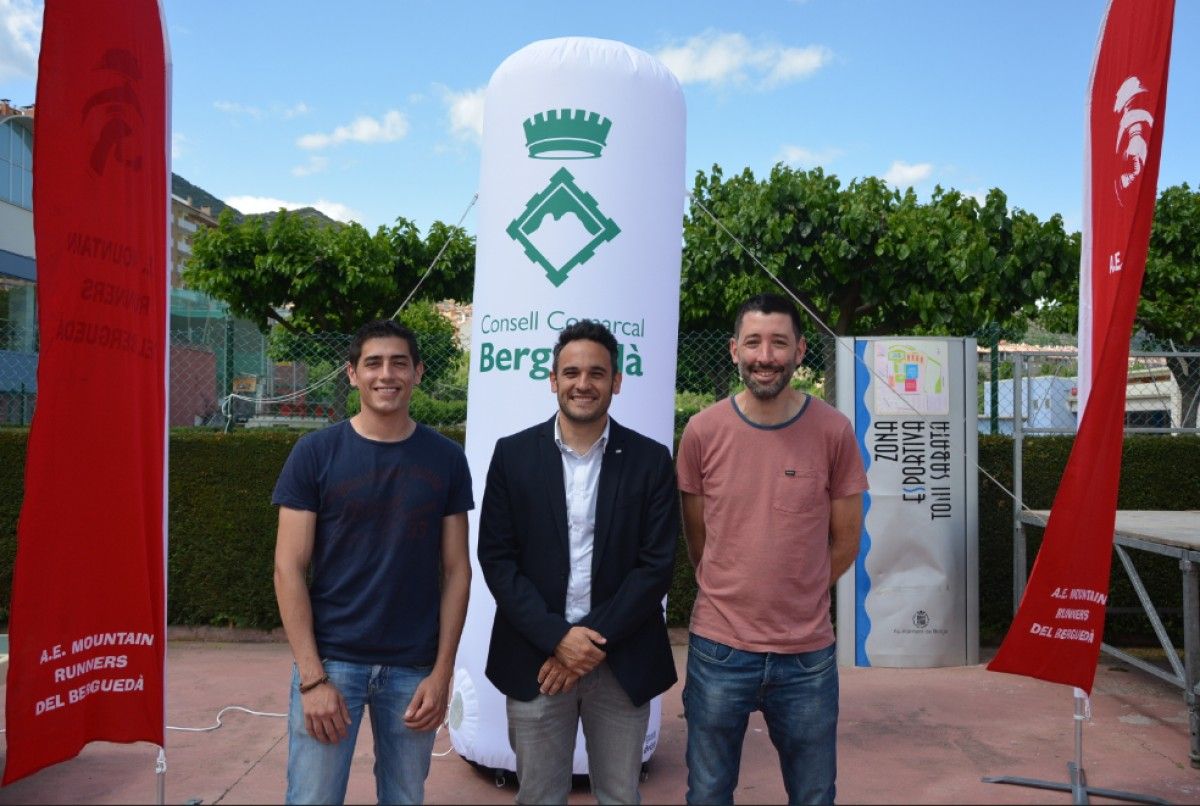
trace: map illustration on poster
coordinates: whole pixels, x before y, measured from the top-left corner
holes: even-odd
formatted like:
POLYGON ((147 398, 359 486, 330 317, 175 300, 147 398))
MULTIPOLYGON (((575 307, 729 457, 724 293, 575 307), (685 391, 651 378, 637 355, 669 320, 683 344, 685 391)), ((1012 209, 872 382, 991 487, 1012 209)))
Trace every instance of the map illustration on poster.
POLYGON ((879 415, 948 415, 950 410, 950 395, 947 374, 947 345, 943 342, 925 341, 915 342, 880 340, 874 343, 874 368, 877 378, 886 382, 875 384, 875 412, 879 415))

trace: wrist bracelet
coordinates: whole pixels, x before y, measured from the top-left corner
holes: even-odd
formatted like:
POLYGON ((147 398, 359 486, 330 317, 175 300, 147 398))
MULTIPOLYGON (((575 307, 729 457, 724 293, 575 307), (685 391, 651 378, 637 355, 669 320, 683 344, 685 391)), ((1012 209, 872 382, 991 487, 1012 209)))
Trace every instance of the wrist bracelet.
POLYGON ((330 681, 330 676, 326 673, 316 680, 307 684, 299 684, 298 689, 299 693, 304 694, 330 681))

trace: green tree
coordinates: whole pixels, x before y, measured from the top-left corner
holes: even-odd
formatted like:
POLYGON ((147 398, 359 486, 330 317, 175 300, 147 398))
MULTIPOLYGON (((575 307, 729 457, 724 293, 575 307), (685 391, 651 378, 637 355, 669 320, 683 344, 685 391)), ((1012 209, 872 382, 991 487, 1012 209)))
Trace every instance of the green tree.
MULTIPOLYGON (((1141 293, 1135 317, 1135 326, 1148 334, 1152 345, 1163 350, 1187 352, 1200 350, 1200 207, 1200 190, 1192 191, 1187 183, 1163 189, 1156 202, 1141 293)), ((1038 314, 1038 322, 1050 330, 1076 334, 1078 327, 1078 271, 1071 283, 1038 314)), ((1200 359, 1183 356, 1168 357, 1168 363, 1183 393, 1184 427, 1195 427, 1200 396, 1200 359)))
MULTIPOLYGON (((982 203, 955 190, 935 189, 929 202, 921 203, 911 188, 902 194, 874 176, 855 180, 844 188, 838 178, 818 168, 803 172, 778 163, 765 180, 756 180, 749 168, 726 180, 720 165, 696 176, 691 207, 685 219, 680 316, 682 329, 729 329, 735 309, 749 294, 780 290, 750 254, 838 335, 925 334, 971 334, 985 328, 1017 330, 1039 298, 1053 295, 1068 283, 1078 261, 1078 240, 1065 233, 1059 215, 1044 222, 1026 211, 1009 208, 1004 192, 993 188, 982 203)), ((713 391, 722 395, 733 371, 722 366, 711 379, 713 391)))
POLYGON ((474 240, 462 228, 435 221, 423 239, 416 224, 400 216, 395 225, 385 230, 392 249, 394 274, 402 300, 415 290, 414 299, 470 301, 473 291, 475 255, 474 240), (437 263, 426 277, 425 274, 436 258, 437 263))
MULTIPOLYGON (((193 253, 182 274, 186 285, 227 303, 232 315, 252 321, 264 334, 276 327, 291 335, 272 337, 272 355, 280 359, 312 359, 300 353, 311 346, 306 340, 293 338, 300 334, 349 334, 364 322, 393 315, 406 299, 433 300, 449 297, 468 299, 473 282, 474 243, 462 229, 435 222, 424 239, 415 224, 401 217, 393 227, 379 227, 373 235, 360 225, 328 226, 282 210, 269 220, 250 218, 238 222, 229 211, 223 212, 216 227, 199 231, 193 243, 193 253), (428 276, 424 276, 438 253, 442 255, 428 276)), ((342 411, 349 388, 347 379, 340 375, 332 398, 336 411, 342 411)))
POLYGON ((227 303, 232 313, 255 323, 265 334, 273 323, 293 332, 351 332, 366 320, 392 315, 415 288, 419 299, 469 298, 473 280, 474 244, 462 229, 435 222, 424 240, 413 222, 400 217, 393 227, 380 227, 373 235, 356 223, 331 228, 280 210, 269 222, 253 217, 238 223, 229 211, 223 212, 216 227, 199 231, 182 277, 188 286, 227 303), (443 255, 418 290, 418 283, 444 245, 443 255))
POLYGON ((1043 298, 1059 292, 1070 280, 1078 261, 1078 241, 1065 233, 1059 215, 1043 223, 1029 212, 1009 208, 1004 193, 994 188, 982 203, 957 191, 937 187, 928 203, 921 203, 911 189, 902 194, 874 176, 856 180, 843 188, 837 177, 816 169, 800 172, 779 163, 766 180, 756 181, 750 169, 726 181, 719 166, 696 176, 692 205, 685 220, 681 322, 685 329, 728 328, 737 305, 751 293, 777 289, 774 283, 754 262, 699 206, 703 205, 797 297, 839 335, 875 335, 889 333, 970 334, 992 323, 1013 326, 1043 298))

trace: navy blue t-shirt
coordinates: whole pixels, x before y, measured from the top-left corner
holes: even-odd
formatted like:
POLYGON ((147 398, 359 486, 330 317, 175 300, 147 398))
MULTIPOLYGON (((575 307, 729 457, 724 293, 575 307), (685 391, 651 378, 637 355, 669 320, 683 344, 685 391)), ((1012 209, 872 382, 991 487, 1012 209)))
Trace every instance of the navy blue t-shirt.
POLYGON ((347 420, 304 436, 295 445, 276 484, 272 503, 317 514, 310 589, 315 639, 320 657, 364 664, 429 665, 436 660, 440 603, 441 529, 443 517, 474 508, 469 468, 462 447, 420 423, 411 436, 402 442, 378 442, 359 435, 347 420))

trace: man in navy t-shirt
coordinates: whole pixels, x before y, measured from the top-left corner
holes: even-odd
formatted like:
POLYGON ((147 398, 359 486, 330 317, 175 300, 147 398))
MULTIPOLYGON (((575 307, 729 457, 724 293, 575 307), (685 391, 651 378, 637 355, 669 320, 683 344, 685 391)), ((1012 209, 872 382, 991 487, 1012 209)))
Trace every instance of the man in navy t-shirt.
POLYGON ((377 796, 382 803, 421 803, 437 725, 444 719, 455 657, 465 617, 471 576, 466 512, 474 507, 468 464, 461 447, 409 417, 410 397, 424 370, 414 333, 392 320, 379 320, 360 327, 350 347, 347 374, 359 392, 362 410, 352 418, 300 438, 288 459, 272 496, 280 509, 275 561, 275 587, 283 624, 295 659, 289 715, 288 803, 342 803, 345 794, 358 728, 368 705, 375 744, 377 796))

